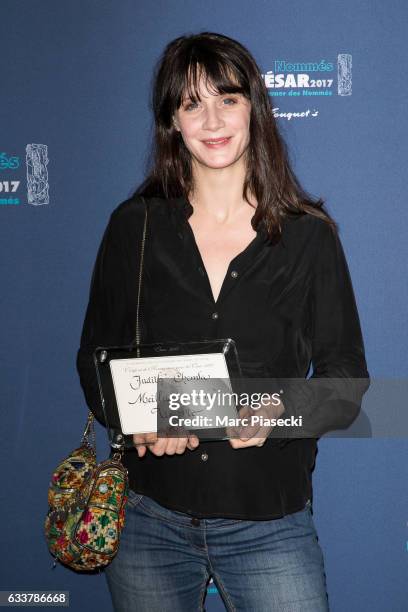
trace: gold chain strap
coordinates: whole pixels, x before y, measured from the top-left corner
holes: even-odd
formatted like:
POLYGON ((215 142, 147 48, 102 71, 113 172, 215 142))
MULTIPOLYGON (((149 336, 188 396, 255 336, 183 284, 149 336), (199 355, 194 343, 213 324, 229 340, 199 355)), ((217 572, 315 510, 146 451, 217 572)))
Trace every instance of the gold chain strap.
POLYGON ((140 322, 139 318, 140 302, 141 288, 143 268, 144 254, 145 242, 146 238, 147 218, 147 206, 146 202, 142 196, 142 199, 145 205, 145 215, 141 246, 140 264, 139 269, 138 289, 138 293, 136 315, 136 333, 135 340, 137 347, 137 356, 140 357, 140 350, 139 346, 140 342, 140 322))

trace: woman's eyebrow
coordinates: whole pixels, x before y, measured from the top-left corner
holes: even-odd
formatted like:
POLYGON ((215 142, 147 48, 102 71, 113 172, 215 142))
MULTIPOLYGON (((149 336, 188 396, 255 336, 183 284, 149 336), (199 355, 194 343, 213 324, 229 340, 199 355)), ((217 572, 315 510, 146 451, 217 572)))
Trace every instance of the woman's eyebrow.
MULTIPOLYGON (((235 91, 229 92, 215 92, 210 95, 217 96, 239 95, 243 92, 238 90, 238 91, 233 90, 235 91)), ((189 96, 187 95, 186 97, 182 98, 181 103, 184 104, 185 102, 192 101, 196 101, 201 99, 200 97, 196 96, 189 96)))

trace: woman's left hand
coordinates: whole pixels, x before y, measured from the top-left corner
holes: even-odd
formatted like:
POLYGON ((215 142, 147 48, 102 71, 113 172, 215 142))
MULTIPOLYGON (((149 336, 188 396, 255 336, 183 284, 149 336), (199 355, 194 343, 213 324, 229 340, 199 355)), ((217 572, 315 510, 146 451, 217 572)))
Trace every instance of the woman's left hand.
POLYGON ((268 419, 277 419, 282 415, 285 409, 282 401, 277 405, 271 404, 262 406, 256 410, 248 406, 242 407, 239 411, 239 419, 246 419, 248 424, 244 424, 239 427, 231 428, 227 428, 227 433, 230 437, 229 441, 232 448, 237 449, 255 446, 262 447, 273 428, 257 424, 251 425, 251 416, 255 415, 268 419))

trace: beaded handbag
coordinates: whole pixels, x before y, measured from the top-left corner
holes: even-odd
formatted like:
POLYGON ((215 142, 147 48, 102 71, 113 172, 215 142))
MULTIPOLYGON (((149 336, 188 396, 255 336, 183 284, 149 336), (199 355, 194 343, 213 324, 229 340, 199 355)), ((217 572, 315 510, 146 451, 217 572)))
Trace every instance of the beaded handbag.
POLYGON ((83 435, 81 445, 76 449, 58 465, 52 476, 48 491, 49 510, 45 520, 45 535, 49 550, 55 559, 77 571, 91 571, 106 566, 113 558, 118 550, 120 534, 125 522, 125 509, 128 493, 128 477, 126 468, 122 465, 120 452, 114 453, 112 457, 98 464, 96 460, 95 437, 93 415, 89 412, 88 419, 83 435))
MULTIPOLYGON (((80 446, 59 463, 52 475, 48 490, 48 499, 49 509, 45 519, 44 530, 48 548, 55 560, 54 567, 58 561, 76 571, 91 571, 101 569, 112 561, 118 550, 121 532, 125 523, 125 509, 128 496, 128 474, 120 459, 125 446, 123 436, 115 431, 111 441, 111 447, 116 450, 111 457, 98 464, 96 460, 96 447, 93 415, 90 410, 80 446)), ((136 345, 140 344, 139 310, 144 251, 147 222, 147 202, 142 198, 145 205, 145 215, 140 258, 136 321, 136 345)))

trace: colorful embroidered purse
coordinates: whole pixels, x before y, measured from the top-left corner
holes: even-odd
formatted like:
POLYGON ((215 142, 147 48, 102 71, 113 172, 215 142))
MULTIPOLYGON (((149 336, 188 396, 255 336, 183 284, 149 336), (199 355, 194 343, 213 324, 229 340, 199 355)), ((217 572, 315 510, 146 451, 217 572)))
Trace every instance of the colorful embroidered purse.
POLYGON ((45 535, 49 550, 55 559, 77 571, 91 571, 106 566, 113 558, 118 550, 120 535, 125 519, 125 509, 128 493, 128 477, 126 468, 122 465, 120 452, 114 453, 112 457, 98 464, 96 460, 95 437, 93 416, 90 411, 84 432, 81 445, 59 464, 52 476, 48 491, 49 510, 45 520, 45 535))

